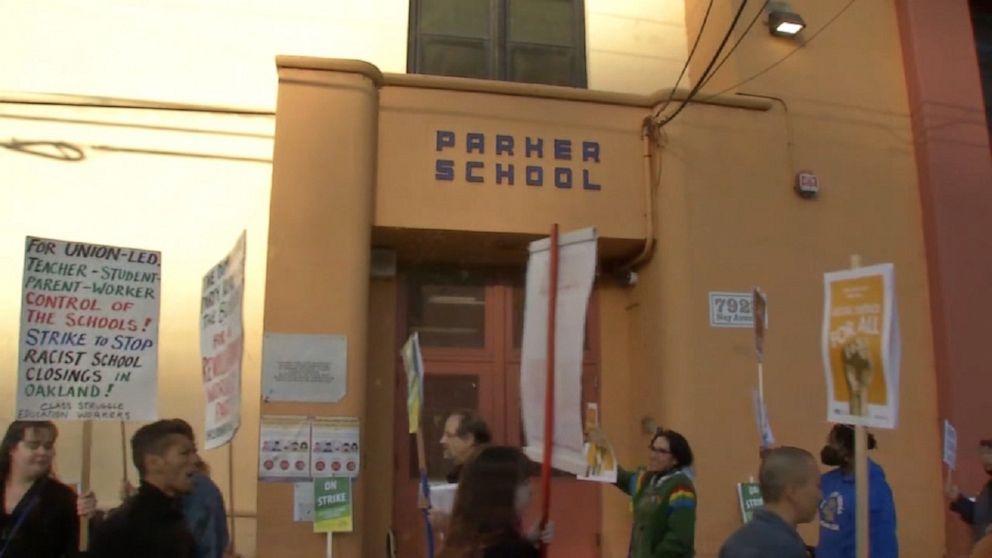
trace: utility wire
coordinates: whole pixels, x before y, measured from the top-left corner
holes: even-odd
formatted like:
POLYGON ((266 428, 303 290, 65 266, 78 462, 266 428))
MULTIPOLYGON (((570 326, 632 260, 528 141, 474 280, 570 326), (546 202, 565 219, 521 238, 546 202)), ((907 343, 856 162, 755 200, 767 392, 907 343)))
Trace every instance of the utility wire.
POLYGON ((668 98, 660 108, 655 113, 655 119, 668 107, 674 98, 678 86, 686 73, 692 59, 697 49, 704 31, 715 0, 710 0, 704 15, 699 31, 685 63, 672 89, 668 98))
POLYGON ((685 100, 674 112, 659 123, 659 128, 670 122, 683 111, 698 93, 720 56, 740 18, 744 10, 748 3, 748 0, 743 0, 734 17, 724 37, 709 63, 702 74, 698 83, 693 88, 685 100))
POLYGON ((851 0, 818 30, 801 44, 777 61, 757 73, 746 79, 725 89, 701 99, 704 101, 724 94, 736 88, 746 84, 763 75, 784 62, 803 48, 807 46, 846 12, 857 0, 851 0))
POLYGON ((765 1, 756 13, 749 24, 739 38, 723 58, 717 65, 712 72, 702 83, 704 87, 721 68, 740 45, 756 23, 767 7, 770 1, 771 0, 765 0, 765 1))

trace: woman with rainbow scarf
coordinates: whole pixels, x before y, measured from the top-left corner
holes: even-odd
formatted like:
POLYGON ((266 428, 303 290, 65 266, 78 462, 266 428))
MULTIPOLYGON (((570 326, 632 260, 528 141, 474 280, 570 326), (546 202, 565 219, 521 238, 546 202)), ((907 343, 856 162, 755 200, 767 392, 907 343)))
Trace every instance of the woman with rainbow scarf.
POLYGON ((687 439, 678 432, 657 428, 649 447, 648 466, 634 471, 619 468, 616 486, 632 497, 633 521, 629 553, 629 558, 691 558, 694 554, 694 536, 697 500, 693 482, 689 472, 693 462, 693 455, 687 439))

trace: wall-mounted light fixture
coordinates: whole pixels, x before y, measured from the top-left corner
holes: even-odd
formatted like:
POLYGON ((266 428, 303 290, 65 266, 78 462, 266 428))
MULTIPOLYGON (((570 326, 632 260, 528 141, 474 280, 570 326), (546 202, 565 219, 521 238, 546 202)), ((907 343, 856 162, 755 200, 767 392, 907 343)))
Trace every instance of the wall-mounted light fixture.
POLYGON ((806 25, 802 17, 791 8, 785 1, 777 0, 773 0, 768 3, 767 7, 769 28, 772 35, 784 37, 795 37, 806 25))

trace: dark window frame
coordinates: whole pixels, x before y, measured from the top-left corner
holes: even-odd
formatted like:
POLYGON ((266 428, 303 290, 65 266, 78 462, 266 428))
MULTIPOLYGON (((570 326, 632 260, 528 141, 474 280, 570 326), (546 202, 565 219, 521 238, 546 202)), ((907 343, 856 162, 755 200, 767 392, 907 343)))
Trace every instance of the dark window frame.
MULTIPOLYGON (((489 0, 489 22, 490 44, 487 59, 489 74, 485 79, 504 81, 514 81, 509 79, 510 73, 509 44, 543 47, 554 47, 559 45, 524 42, 510 43, 509 35, 510 2, 527 0, 489 0)), ((569 0, 572 4, 572 19, 571 23, 574 40, 571 48, 574 54, 571 71, 573 80, 567 87, 588 88, 588 75, 586 43, 585 0, 569 0)), ((471 37, 446 34, 428 33, 420 33, 420 8, 423 0, 410 0, 409 11, 407 62, 407 73, 424 74, 419 68, 421 36, 447 37, 466 39, 471 37)), ((539 82, 520 82, 524 83, 541 83, 539 82)))

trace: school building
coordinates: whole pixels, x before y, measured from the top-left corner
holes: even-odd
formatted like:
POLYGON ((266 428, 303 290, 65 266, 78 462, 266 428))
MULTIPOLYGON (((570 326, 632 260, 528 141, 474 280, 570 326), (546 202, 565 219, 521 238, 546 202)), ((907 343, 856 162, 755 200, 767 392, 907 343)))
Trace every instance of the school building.
MULTIPOLYGON (((711 314, 712 293, 744 293, 759 285, 769 296, 764 389, 776 441, 818 451, 828 432, 820 341, 824 272, 845 269, 856 254, 864 264, 894 263, 902 345, 899 428, 875 431, 880 447, 873 456, 885 469, 897 503, 901 555, 911 558, 967 556, 969 531, 944 510, 941 427, 947 418, 959 429, 959 483, 967 493, 986 481, 972 450, 989 432, 987 402, 992 383, 985 350, 992 278, 992 170, 987 113, 992 97, 992 10, 978 0, 791 0, 788 7, 807 27, 796 37, 774 36, 768 26, 778 2, 725 2, 645 0, 444 1, 440 0, 143 2, 102 0, 94 4, 9 5, 0 19, 0 119, 0 259, 9 271, 0 281, 0 398, 7 420, 14 415, 24 237, 28 235, 160 250, 163 258, 158 411, 203 427, 198 317, 202 275, 247 231, 242 427, 234 442, 233 493, 226 448, 203 452, 236 517, 237 550, 247 557, 322 556, 327 540, 293 518, 293 486, 257 481, 261 415, 358 416, 361 424, 361 473, 354 486, 355 531, 333 537, 334 556, 384 556, 390 539, 401 557, 423 555, 423 527, 416 509, 416 453, 406 429, 406 387, 398 349, 409 333, 419 330, 425 356, 425 424, 432 477, 443 473, 439 437, 449 408, 473 408, 487 418, 497 444, 522 444, 519 377, 526 245, 551 231, 597 227, 600 265, 587 319, 582 400, 599 403, 604 430, 627 467, 645 463, 650 424, 684 432, 697 455, 697 556, 715 557, 724 539, 741 524, 735 486, 756 474, 759 444, 750 395, 756 382, 752 329, 720 326, 711 314), (260 395, 263 333, 335 334, 347 337, 347 395, 334 404, 267 402, 260 395), (818 182, 815 195, 799 195, 796 182, 818 182), (709 64, 736 17, 722 57, 709 64)), ((630 525, 629 501, 618 490, 559 475, 554 478, 555 557, 626 557, 630 525)), ((103 505, 115 505, 123 460, 118 422, 94 427, 94 486, 103 505)), ((80 426, 64 423, 57 471, 67 481, 79 479, 80 426)), ((814 544, 815 525, 801 531, 814 544)))

